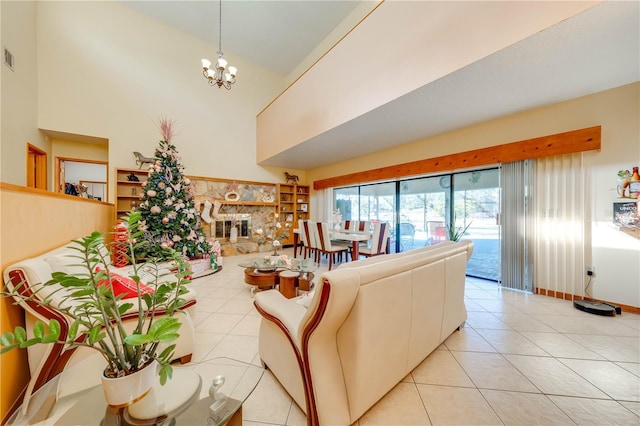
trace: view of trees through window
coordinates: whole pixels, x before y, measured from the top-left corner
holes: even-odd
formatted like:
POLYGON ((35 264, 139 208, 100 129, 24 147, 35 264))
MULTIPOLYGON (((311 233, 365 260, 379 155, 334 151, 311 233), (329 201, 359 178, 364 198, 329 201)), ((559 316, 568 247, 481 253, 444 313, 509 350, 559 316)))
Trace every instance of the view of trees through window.
POLYGON ((410 250, 450 239, 449 230, 451 221, 455 219, 455 230, 464 231, 462 238, 474 240, 474 253, 468 264, 468 275, 499 281, 500 261, 499 249, 500 237, 499 221, 500 209, 499 169, 485 170, 395 181, 377 184, 370 184, 334 189, 334 207, 340 209, 344 219, 388 222, 391 226, 391 252, 410 250))

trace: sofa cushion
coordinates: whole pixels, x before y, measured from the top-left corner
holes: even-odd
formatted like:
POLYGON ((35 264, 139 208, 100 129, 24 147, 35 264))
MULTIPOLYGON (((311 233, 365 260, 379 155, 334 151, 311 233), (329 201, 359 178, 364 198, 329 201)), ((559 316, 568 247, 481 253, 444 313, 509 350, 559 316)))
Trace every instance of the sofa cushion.
MULTIPOLYGON (((138 297, 138 292, 136 283, 132 278, 126 277, 109 271, 110 280, 106 278, 96 284, 100 286, 109 286, 110 282, 112 289, 112 291, 115 296, 124 295, 123 299, 134 298, 138 297)), ((140 291, 142 295, 149 294, 155 292, 152 288, 140 282, 140 291)), ((101 269, 97 267, 95 272, 99 272, 101 269)))

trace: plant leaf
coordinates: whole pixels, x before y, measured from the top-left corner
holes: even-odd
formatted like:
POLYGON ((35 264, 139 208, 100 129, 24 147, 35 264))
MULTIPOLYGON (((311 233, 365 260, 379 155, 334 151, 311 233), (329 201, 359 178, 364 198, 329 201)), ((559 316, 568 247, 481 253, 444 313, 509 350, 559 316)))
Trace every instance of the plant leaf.
POLYGON ((49 323, 48 332, 41 340, 42 343, 52 343, 58 341, 61 331, 61 327, 59 322, 55 319, 51 319, 49 323))
POLYGON ((39 320, 37 321, 36 321, 33 327, 33 331, 34 337, 38 339, 42 339, 44 337, 46 330, 45 324, 41 321, 39 320))
POLYGON ((17 326, 14 330, 14 336, 15 340, 14 341, 19 344, 20 344, 25 341, 26 341, 27 337, 26 331, 23 327, 19 326, 17 326))
POLYGON ((125 343, 132 346, 137 346, 153 342, 154 340, 153 336, 149 334, 134 334, 127 336, 124 340, 125 343))

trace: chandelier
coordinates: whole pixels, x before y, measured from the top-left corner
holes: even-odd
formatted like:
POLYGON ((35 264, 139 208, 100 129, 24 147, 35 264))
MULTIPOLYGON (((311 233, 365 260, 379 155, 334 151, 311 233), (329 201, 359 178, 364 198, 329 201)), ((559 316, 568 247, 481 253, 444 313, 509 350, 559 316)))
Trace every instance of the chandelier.
POLYGON ((237 68, 233 66, 228 65, 228 62, 223 58, 223 54, 221 42, 222 24, 222 13, 221 0, 219 2, 219 49, 217 52, 218 58, 213 68, 210 60, 204 58, 202 59, 203 75, 211 86, 217 85, 219 88, 224 86, 228 91, 236 81, 237 68))

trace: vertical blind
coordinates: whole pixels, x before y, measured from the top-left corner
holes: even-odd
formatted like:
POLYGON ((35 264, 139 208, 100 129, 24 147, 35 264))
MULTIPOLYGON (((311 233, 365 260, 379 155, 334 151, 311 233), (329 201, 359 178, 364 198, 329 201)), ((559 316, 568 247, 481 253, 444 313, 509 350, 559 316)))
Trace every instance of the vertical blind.
POLYGON ((501 202, 501 285, 512 289, 533 291, 533 255, 535 224, 532 220, 534 185, 534 161, 530 160, 521 161, 502 164, 500 168, 501 202))
POLYGON ((589 219, 589 210, 586 200, 586 176, 582 153, 564 155, 537 159, 536 164, 536 185, 538 189, 536 196, 536 213, 535 218, 537 231, 536 248, 536 287, 540 288, 557 295, 577 295, 584 296, 585 254, 585 225, 589 219))

